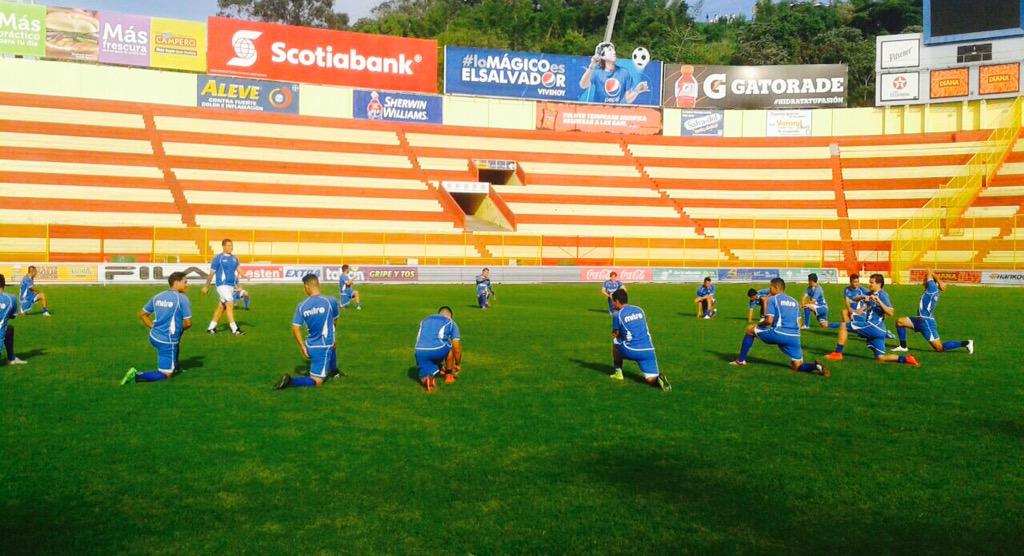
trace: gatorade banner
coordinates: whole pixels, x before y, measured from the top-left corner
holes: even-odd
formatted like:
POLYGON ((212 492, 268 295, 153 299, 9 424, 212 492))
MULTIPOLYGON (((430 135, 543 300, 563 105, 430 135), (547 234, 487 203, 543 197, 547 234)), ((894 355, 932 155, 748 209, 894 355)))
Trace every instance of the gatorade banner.
POLYGON ((194 72, 206 72, 207 38, 206 25, 202 23, 182 20, 158 18, 150 18, 150 66, 156 68, 175 69, 194 72))
POLYGON ((299 114, 299 85, 264 81, 216 76, 200 76, 197 80, 197 107, 202 108, 212 108, 256 112, 299 114))
POLYGON ((97 61, 99 53, 99 30, 100 24, 97 11, 65 8, 48 7, 46 19, 46 57, 50 58, 83 61, 97 61))
POLYGON ((724 111, 718 110, 713 111, 681 111, 681 136, 705 136, 720 137, 724 135, 724 111))
POLYGON ((422 123, 443 124, 443 104, 442 97, 435 95, 425 95, 406 93, 395 93, 383 91, 353 90, 353 118, 360 119, 412 123, 422 123))
POLYGON ((148 67, 150 58, 150 17, 107 13, 100 13, 99 60, 102 63, 148 67))
POLYGON ((660 133, 662 128, 661 112, 657 109, 636 107, 549 103, 537 103, 537 129, 559 131, 600 132, 645 135, 654 135, 660 133))
POLYGON ((591 56, 573 56, 445 46, 444 90, 445 94, 457 94, 554 101, 645 106, 659 106, 662 93, 661 62, 651 60, 648 51, 638 47, 632 54, 603 50, 604 58, 599 67, 592 67, 595 63, 591 56))
POLYGON ((8 54, 41 57, 45 55, 46 45, 46 27, 45 22, 47 12, 45 6, 38 6, 0 2, 0 54, 8 54))
POLYGON ((848 68, 846 64, 814 65, 741 66, 701 66, 674 64, 665 64, 665 85, 662 100, 665 107, 689 109, 739 109, 834 108, 847 106, 848 68))
POLYGON ((208 21, 208 73, 318 84, 433 93, 437 91, 437 42, 432 40, 376 35, 237 20, 212 16, 208 21))

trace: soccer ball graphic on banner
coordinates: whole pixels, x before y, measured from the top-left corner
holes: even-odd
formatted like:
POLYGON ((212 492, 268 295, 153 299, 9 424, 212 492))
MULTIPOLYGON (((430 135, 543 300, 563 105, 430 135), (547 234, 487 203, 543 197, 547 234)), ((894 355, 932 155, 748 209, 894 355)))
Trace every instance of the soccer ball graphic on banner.
POLYGON ((637 47, 632 53, 632 59, 637 69, 642 71, 650 61, 650 53, 645 47, 637 47))

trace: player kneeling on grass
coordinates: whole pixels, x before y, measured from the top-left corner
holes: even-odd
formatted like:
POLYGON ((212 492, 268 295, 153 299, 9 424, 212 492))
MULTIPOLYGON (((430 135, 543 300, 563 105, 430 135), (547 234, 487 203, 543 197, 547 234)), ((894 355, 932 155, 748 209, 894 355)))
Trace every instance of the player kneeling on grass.
POLYGON ((240 301, 243 302, 244 310, 248 311, 250 308, 250 300, 251 296, 249 292, 239 286, 236 286, 233 295, 233 305, 237 308, 240 301))
POLYGON ((830 324, 828 320, 828 305, 822 288, 819 283, 818 277, 816 273, 812 273, 808 275, 808 287, 801 301, 804 311, 803 329, 809 329, 813 313, 822 328, 840 328, 841 324, 838 322, 830 324))
POLYGON ((435 375, 440 372, 448 384, 454 383, 461 368, 462 353, 459 328, 453 319, 453 310, 447 306, 441 306, 436 314, 427 317, 421 321, 415 346, 415 359, 419 372, 419 380, 429 393, 436 385, 435 375))
POLYGON ((42 316, 49 317, 48 303, 46 295, 37 288, 34 284, 34 280, 37 274, 37 268, 34 266, 29 266, 25 276, 21 279, 19 299, 21 315, 26 315, 37 301, 42 305, 42 316))
POLYGON ((791 359, 791 367, 793 371, 810 373, 828 377, 831 373, 818 362, 804 363, 798 322, 800 306, 795 299, 784 293, 786 286, 784 279, 778 277, 771 280, 768 296, 765 303, 765 314, 759 323, 747 327, 738 358, 729 364, 743 366, 747 364, 747 358, 756 338, 770 345, 775 345, 791 359))
POLYGON ((361 310, 361 305, 359 291, 353 287, 356 279, 356 273, 350 270, 350 266, 344 263, 339 281, 341 305, 339 306, 344 309, 354 302, 356 310, 361 310))
POLYGON ((149 341, 157 351, 157 370, 141 372, 133 368, 129 369, 121 381, 122 386, 131 382, 154 382, 172 378, 175 373, 181 334, 192 326, 191 302, 185 294, 188 284, 185 274, 181 272, 174 272, 168 278, 169 289, 152 297, 138 314, 139 319, 149 330, 149 341))
POLYGON ((12 319, 16 318, 18 305, 14 297, 4 292, 6 285, 6 281, 4 275, 0 274, 0 335, 3 339, 3 345, 6 352, 8 365, 22 365, 27 363, 14 355, 14 329, 10 322, 12 319))
POLYGON ((861 306, 869 294, 868 290, 860 285, 860 279, 859 274, 855 273, 849 276, 849 284, 843 291, 845 308, 842 313, 842 323, 849 323, 852 319, 852 315, 861 308, 861 306))
POLYGON ((716 292, 716 287, 712 282, 711 277, 706 277, 703 282, 702 286, 698 287, 695 302, 697 305, 697 318, 710 319, 716 312, 715 306, 716 302, 715 296, 716 292))
POLYGON ((495 296, 489 277, 489 268, 483 268, 481 274, 477 276, 475 280, 476 284, 476 291, 478 306, 482 309, 486 309, 490 307, 489 300, 495 296))
POLYGON ((308 297, 297 305, 292 323, 293 335, 304 358, 310 360, 310 372, 308 376, 301 376, 293 378, 287 374, 283 375, 274 387, 278 390, 290 387, 317 387, 327 380, 337 366, 335 344, 335 336, 336 322, 340 314, 339 302, 331 297, 321 295, 318 276, 308 273, 302 280, 305 292, 308 297), (303 325, 307 330, 307 337, 303 341, 302 334, 303 325))
POLYGON ((754 318, 753 317, 755 309, 760 309, 760 318, 763 318, 765 314, 765 307, 766 301, 771 294, 770 288, 768 288, 757 290, 752 288, 747 291, 747 296, 749 301, 748 318, 748 323, 754 323, 754 318))
POLYGON ((613 295, 613 306, 615 311, 612 317, 612 351, 614 371, 610 378, 623 381, 622 365, 624 359, 634 361, 638 364, 648 384, 668 391, 672 389, 665 375, 660 373, 652 340, 645 313, 640 307, 628 304, 628 293, 620 288, 613 295))
POLYGON ((862 302, 860 308, 853 313, 851 321, 839 329, 836 351, 827 355, 826 358, 832 360, 842 360, 844 347, 850 331, 854 332, 859 336, 865 338, 877 361, 882 362, 895 362, 916 366, 920 366, 917 360, 911 355, 887 355, 885 343, 887 336, 887 331, 884 323, 885 317, 894 315, 894 310, 888 294, 883 290, 884 284, 884 277, 880 274, 872 274, 869 281, 869 294, 862 302))
POLYGON ((938 331, 934 313, 941 292, 945 290, 945 284, 929 268, 924 283, 924 292, 919 303, 918 313, 916 317, 902 317, 897 322, 897 331, 901 345, 891 350, 895 352, 907 352, 907 330, 917 331, 928 341, 934 351, 939 352, 950 351, 966 347, 968 353, 973 354, 974 350, 974 340, 941 342, 938 331))

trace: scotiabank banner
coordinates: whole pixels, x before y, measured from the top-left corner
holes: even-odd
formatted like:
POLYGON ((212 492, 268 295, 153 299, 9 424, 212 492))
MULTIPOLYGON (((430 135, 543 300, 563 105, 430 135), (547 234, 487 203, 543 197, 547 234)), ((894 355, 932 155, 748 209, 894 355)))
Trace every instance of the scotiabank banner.
MULTIPOLYGON (((975 270, 935 270, 934 272, 942 281, 950 283, 969 284, 978 284, 982 283, 982 272, 975 270)), ((925 278, 927 271, 923 269, 912 269, 910 272, 910 282, 923 282, 925 278)))
POLYGON ((437 42, 433 40, 396 37, 236 20, 231 18, 211 17, 208 21, 208 73, 318 84, 433 93, 437 91, 437 42))
POLYGON ((579 269, 579 280, 586 282, 602 282, 609 279, 610 272, 618 272, 618 280, 628 283, 631 282, 649 282, 653 281, 653 269, 648 267, 583 267, 579 269))

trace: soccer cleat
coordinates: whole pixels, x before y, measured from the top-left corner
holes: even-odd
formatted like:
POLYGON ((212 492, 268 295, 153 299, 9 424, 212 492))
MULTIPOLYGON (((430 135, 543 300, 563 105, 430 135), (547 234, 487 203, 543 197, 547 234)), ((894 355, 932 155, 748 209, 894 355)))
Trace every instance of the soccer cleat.
POLYGON ((729 363, 732 366, 746 366, 747 362, 745 361, 735 360, 729 363))
POLYGON ((129 383, 133 383, 135 381, 135 377, 140 373, 133 367, 128 370, 122 379, 120 383, 121 385, 125 385, 129 383))
POLYGON ((966 348, 969 354, 973 354, 974 352, 974 340, 973 339, 969 340, 968 340, 966 348))
POLYGON ((235 336, 242 336, 246 334, 245 332, 240 329, 237 329, 231 333, 235 336))
POLYGON ((292 377, 288 374, 284 374, 274 386, 274 390, 282 390, 286 388, 290 385, 292 381, 292 377))
POLYGON ((445 376, 445 383, 448 384, 453 384, 457 381, 454 375, 450 373, 447 373, 443 376, 445 376))
POLYGON ((906 364, 916 367, 920 367, 920 364, 913 355, 909 355, 907 356, 906 357, 906 364))
POLYGON ((843 354, 838 352, 833 352, 826 355, 825 358, 829 360, 838 361, 843 360, 843 354))
POLYGON ((894 352, 907 352, 910 350, 906 347, 898 346, 893 348, 889 351, 894 352))
POLYGON ((810 326, 806 325, 804 325, 799 328, 802 330, 809 330, 810 328, 810 326))
POLYGON ((710 315, 706 315, 702 318, 705 320, 710 320, 711 318, 711 316, 710 315))
POLYGON ((26 365, 27 361, 22 360, 16 357, 8 361, 8 365, 26 365))
POLYGON ((609 378, 616 380, 624 380, 624 378, 621 369, 616 369, 613 373, 609 375, 609 378))
POLYGON ((356 308, 357 311, 361 311, 361 305, 357 305, 356 308))
POLYGON ((44 311, 42 314, 42 316, 47 317, 51 317, 51 315, 49 311, 44 311))
POLYGON ((822 365, 817 361, 815 361, 815 374, 825 377, 830 377, 831 374, 829 370, 822 365))
POLYGON ((661 390, 666 392, 671 391, 672 387, 667 378, 662 372, 658 374, 656 382, 658 386, 661 390))
POLYGON ((207 334, 213 335, 217 333, 216 329, 207 329, 207 334))

